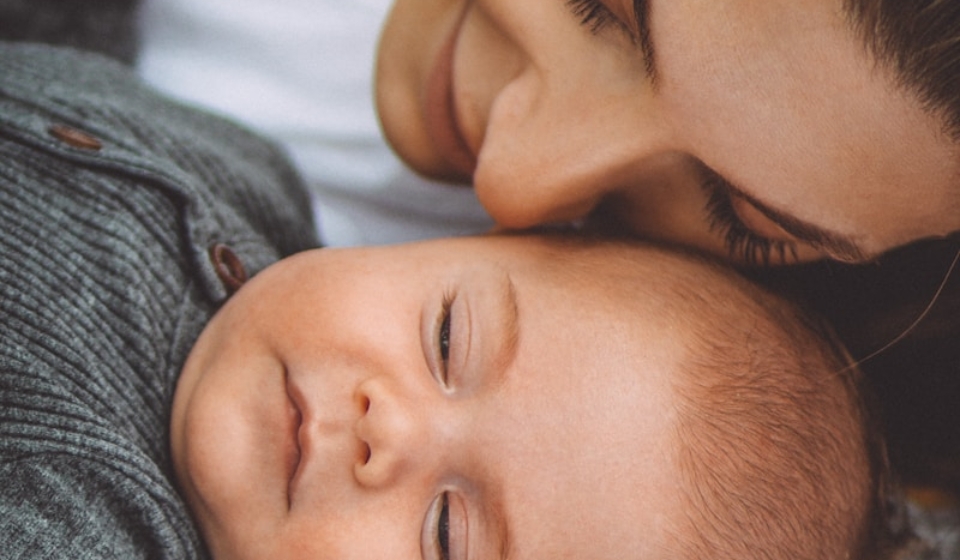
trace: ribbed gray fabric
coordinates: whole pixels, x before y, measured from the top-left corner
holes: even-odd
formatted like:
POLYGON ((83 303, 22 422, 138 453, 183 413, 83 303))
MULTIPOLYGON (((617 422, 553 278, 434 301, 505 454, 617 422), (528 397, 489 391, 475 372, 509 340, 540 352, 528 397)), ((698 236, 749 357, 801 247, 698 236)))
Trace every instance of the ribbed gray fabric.
POLYGON ((73 47, 103 53, 130 64, 135 60, 138 44, 135 15, 141 0, 0 0, 0 36, 3 40, 32 41, 73 47))
POLYGON ((155 96, 121 65, 98 57, 44 46, 0 43, 0 558, 196 558, 206 554, 172 481, 167 445, 167 427, 174 384, 187 352, 204 324, 227 295, 207 254, 212 243, 224 243, 234 250, 251 275, 282 256, 317 245, 306 193, 282 153, 235 125, 191 111, 155 96), (98 150, 72 146, 49 132, 57 124, 92 134, 103 146, 98 150))

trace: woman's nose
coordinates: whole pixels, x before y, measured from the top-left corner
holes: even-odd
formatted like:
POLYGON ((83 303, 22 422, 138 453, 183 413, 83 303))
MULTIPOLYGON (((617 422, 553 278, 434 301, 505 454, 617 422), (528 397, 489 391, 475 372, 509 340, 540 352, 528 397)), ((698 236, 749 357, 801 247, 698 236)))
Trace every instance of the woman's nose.
POLYGON ((659 181, 663 172, 669 171, 663 163, 675 153, 669 126, 660 121, 661 114, 638 95, 609 94, 586 108, 579 107, 588 96, 577 87, 541 83, 547 79, 530 73, 519 79, 514 90, 505 90, 501 95, 500 104, 491 114, 474 177, 475 193, 488 212, 500 225, 518 229, 551 222, 567 221, 585 217, 603 200, 625 190, 636 191, 659 181), (525 91, 522 87, 524 78, 533 84, 525 91))
POLYGON ((430 471, 435 466, 445 447, 445 437, 429 407, 412 393, 387 379, 373 378, 365 381, 358 386, 356 399, 362 413, 355 426, 355 434, 366 449, 366 455, 362 454, 354 469, 357 481, 364 486, 377 487, 391 484, 403 476, 412 476, 430 471))
MULTIPOLYGON (((490 89, 475 96, 487 102, 479 112, 483 130, 473 182, 478 199, 499 225, 519 229, 550 222, 565 222, 587 216, 602 201, 623 190, 641 188, 659 159, 676 147, 672 122, 667 118, 644 68, 642 56, 623 55, 620 50, 596 41, 596 37, 584 31, 566 6, 505 0, 477 0, 477 11, 493 31, 478 39, 474 50, 482 60, 491 44, 510 51, 519 62, 490 69, 491 73, 503 67, 490 89), (560 43, 549 25, 518 25, 518 21, 531 23, 541 17, 567 27, 566 40, 560 43)), ((465 75, 476 65, 465 64, 465 75)))
POLYGON ((599 189, 594 192, 587 183, 579 183, 572 187, 555 183, 526 183, 520 186, 513 181, 498 177, 491 179, 481 175, 475 183, 475 190, 481 203, 497 224, 510 229, 523 229, 546 224, 570 222, 587 216, 596 206, 606 193, 599 189))

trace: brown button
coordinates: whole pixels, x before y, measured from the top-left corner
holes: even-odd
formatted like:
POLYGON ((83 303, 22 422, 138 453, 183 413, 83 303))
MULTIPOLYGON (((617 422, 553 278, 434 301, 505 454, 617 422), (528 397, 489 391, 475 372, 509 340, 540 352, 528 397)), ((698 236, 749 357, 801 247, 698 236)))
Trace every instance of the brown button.
POLYGON ((247 274, 243 265, 239 258, 227 245, 220 243, 215 243, 209 247, 209 255, 215 271, 218 277, 229 294, 231 294, 238 290, 247 280, 247 274))
POLYGON ((81 149, 96 151, 102 149, 102 142, 93 136, 83 131, 67 126, 66 125, 52 125, 48 130, 49 134, 71 146, 81 149))

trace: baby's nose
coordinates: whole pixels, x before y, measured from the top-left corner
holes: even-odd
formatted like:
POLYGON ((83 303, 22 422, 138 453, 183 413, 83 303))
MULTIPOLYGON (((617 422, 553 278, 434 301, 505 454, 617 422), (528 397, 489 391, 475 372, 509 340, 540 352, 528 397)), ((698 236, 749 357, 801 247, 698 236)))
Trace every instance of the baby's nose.
POLYGON ((436 426, 430 408, 411 395, 385 380, 372 379, 364 382, 358 387, 357 400, 362 412, 355 426, 355 434, 366 447, 366 454, 362 454, 354 470, 359 483, 366 486, 379 487, 396 482, 399 477, 412 475, 429 470, 443 445, 443 438, 436 426))

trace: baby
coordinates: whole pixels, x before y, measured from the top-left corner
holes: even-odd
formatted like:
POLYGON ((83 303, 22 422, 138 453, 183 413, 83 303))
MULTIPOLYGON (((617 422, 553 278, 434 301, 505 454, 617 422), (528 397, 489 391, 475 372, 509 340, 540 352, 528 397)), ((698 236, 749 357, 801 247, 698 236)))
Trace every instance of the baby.
POLYGON ((171 435, 175 471, 215 558, 420 558, 430 560, 501 558, 683 559, 694 558, 844 559, 862 557, 871 542, 878 474, 855 374, 842 352, 828 343, 797 311, 716 266, 654 247, 547 237, 477 237, 366 249, 327 249, 300 254, 272 266, 243 287, 209 323, 187 360, 174 398, 171 435))

